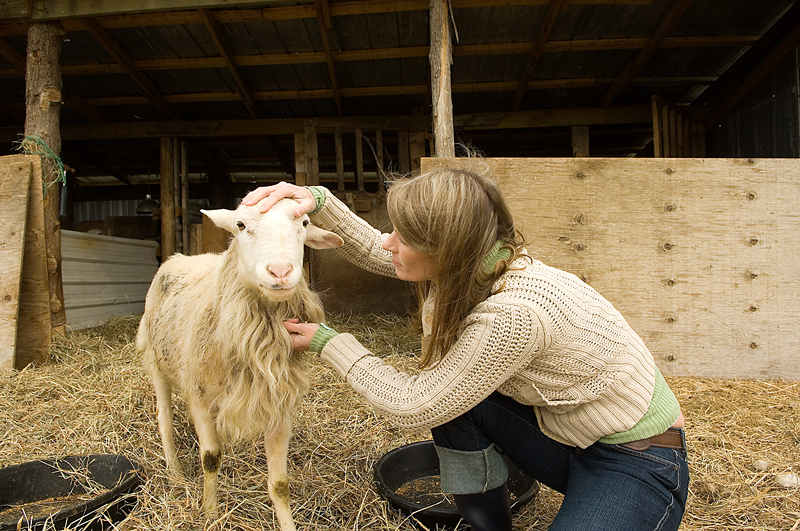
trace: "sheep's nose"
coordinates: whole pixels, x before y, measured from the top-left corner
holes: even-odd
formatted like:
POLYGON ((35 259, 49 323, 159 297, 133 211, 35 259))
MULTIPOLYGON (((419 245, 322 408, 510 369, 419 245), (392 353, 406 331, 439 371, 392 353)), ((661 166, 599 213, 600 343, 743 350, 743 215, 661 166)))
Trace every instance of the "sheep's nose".
POLYGON ((273 264, 267 267, 269 273, 275 277, 276 281, 281 283, 285 283, 288 279, 289 274, 292 272, 293 268, 290 264, 273 264))

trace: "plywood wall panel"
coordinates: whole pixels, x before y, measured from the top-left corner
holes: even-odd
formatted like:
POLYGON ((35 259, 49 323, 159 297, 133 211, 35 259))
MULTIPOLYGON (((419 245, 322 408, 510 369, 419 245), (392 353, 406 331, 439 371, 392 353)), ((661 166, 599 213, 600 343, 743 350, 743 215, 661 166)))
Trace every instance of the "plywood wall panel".
POLYGON ((665 374, 701 377, 800 379, 800 229, 800 161, 793 159, 490 159, 482 160, 424 158, 423 171, 438 165, 460 165, 479 169, 487 165, 501 185, 519 226, 530 240, 529 252, 543 261, 576 274, 612 301, 645 340, 665 374))

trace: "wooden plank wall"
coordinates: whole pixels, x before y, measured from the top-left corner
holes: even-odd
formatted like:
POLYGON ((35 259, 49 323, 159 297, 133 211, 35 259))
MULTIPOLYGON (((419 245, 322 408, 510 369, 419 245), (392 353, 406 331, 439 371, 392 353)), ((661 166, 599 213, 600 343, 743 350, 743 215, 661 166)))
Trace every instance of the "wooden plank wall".
POLYGON ((800 159, 606 159, 602 158, 492 159, 471 163, 464 159, 425 158, 422 165, 423 172, 437 166, 488 167, 503 188, 519 226, 527 236, 531 254, 549 264, 575 273, 613 302, 644 339, 665 375, 757 379, 800 379, 800 209, 800 159))
POLYGON ((0 195, 3 199, 3 207, 0 211, 0 313, 0 369, 22 368, 29 363, 46 359, 51 336, 50 302, 45 252, 41 166, 39 156, 11 155, 0 158, 0 195))
POLYGON ((158 267, 156 256, 157 242, 83 233, 63 230, 62 235, 63 278, 68 329, 77 329, 100 325, 111 316, 142 313, 147 290, 158 267))

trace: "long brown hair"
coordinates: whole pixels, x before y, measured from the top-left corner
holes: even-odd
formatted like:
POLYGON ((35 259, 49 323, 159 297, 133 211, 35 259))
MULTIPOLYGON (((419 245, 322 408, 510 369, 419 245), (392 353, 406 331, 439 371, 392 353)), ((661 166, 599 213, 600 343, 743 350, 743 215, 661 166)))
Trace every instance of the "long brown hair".
POLYGON ((420 175, 398 179, 392 184, 387 197, 387 209, 395 229, 407 244, 418 251, 432 256, 437 266, 434 280, 417 283, 420 311, 434 284, 436 289, 431 338, 419 362, 422 368, 434 367, 455 343, 461 322, 476 305, 488 297, 495 281, 523 251, 525 243, 524 238, 515 228, 513 220, 500 188, 487 177, 469 171, 450 169, 437 169, 420 175), (489 270, 482 266, 484 258, 499 242, 502 249, 508 249, 508 259, 499 262, 489 270))

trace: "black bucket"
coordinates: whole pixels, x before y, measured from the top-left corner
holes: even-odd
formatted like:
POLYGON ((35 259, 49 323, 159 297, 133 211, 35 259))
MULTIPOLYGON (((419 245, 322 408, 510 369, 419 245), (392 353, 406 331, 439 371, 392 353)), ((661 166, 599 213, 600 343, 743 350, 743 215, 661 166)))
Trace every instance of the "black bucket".
MULTIPOLYGON (((462 519, 456 507, 439 492, 437 481, 440 474, 438 457, 432 441, 423 441, 403 446, 392 450, 383 456, 376 464, 374 470, 374 477, 379 493, 393 506, 404 514, 411 516, 429 529, 445 529, 455 527, 462 519), (407 492, 406 487, 415 483, 420 486, 412 492, 407 492), (430 492, 419 492, 420 488, 430 492)), ((512 499, 512 511, 517 511, 535 498, 539 489, 538 483, 523 472, 510 460, 506 459, 509 469, 509 489, 512 499)), ((467 522, 461 522, 465 527, 467 522)))
POLYGON ((87 531, 97 531, 114 528, 112 524, 123 520, 136 505, 137 501, 134 491, 141 483, 138 463, 120 455, 101 454, 69 457, 61 459, 33 461, 0 469, 0 531, 31 530, 56 530, 65 529, 87 531), (73 502, 64 502, 71 497, 80 498, 73 502))

